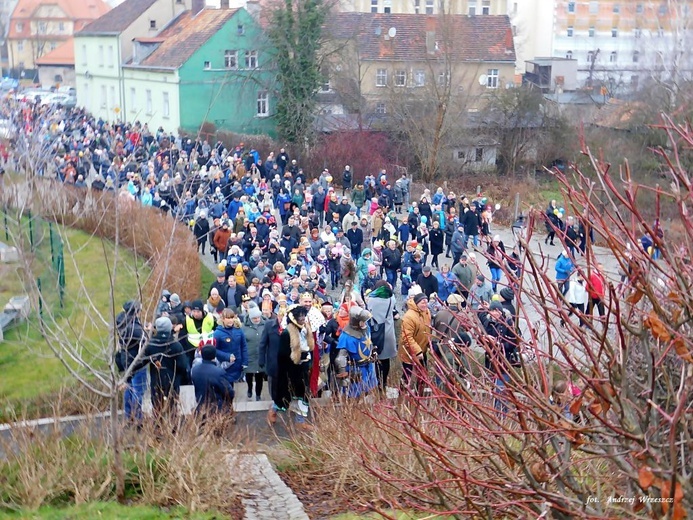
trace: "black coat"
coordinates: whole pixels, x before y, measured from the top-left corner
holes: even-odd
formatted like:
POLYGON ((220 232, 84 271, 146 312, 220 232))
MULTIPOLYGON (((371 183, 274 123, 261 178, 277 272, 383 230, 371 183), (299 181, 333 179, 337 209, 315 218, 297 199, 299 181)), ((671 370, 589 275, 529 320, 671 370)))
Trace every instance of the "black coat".
POLYGON ((385 269, 397 270, 401 269, 402 261, 401 257, 401 253, 396 249, 393 250, 388 248, 383 251, 383 265, 385 269))
POLYGON ((196 238, 198 242, 206 242, 210 228, 209 221, 205 218, 199 218, 195 223, 193 231, 196 238))
POLYGON ((265 323, 260 340, 259 351, 259 363, 260 369, 266 373, 270 377, 277 377, 278 367, 278 356, 280 341, 279 325, 277 319, 270 319, 265 323))
POLYGON ((163 406, 163 398, 177 397, 181 385, 188 381, 190 368, 188 360, 180 343, 169 334, 157 333, 150 341, 144 350, 143 357, 138 363, 133 372, 144 366, 149 365, 152 394, 152 401, 155 408, 163 406))
POLYGON ((121 350, 116 354, 116 364, 121 371, 125 371, 128 366, 133 362, 139 351, 140 346, 145 338, 144 330, 138 317, 136 317, 123 311, 116 316, 116 328, 118 335, 119 345, 121 350))
POLYGON ((231 410, 234 393, 234 389, 225 377, 225 371, 213 361, 204 360, 194 367, 191 374, 192 380, 194 386, 198 412, 211 411, 209 410, 220 411, 226 409, 231 410))
POLYGON ((442 253, 444 249, 444 232, 439 227, 438 229, 432 228, 429 232, 430 251, 432 255, 437 255, 442 253))
POLYGON ((438 292, 439 286, 436 276, 431 273, 427 278, 422 272, 415 281, 421 288, 423 293, 429 298, 432 294, 438 292))
POLYGON ((470 236, 475 236, 479 234, 479 228, 480 222, 478 214, 472 210, 464 212, 463 223, 465 235, 470 236))

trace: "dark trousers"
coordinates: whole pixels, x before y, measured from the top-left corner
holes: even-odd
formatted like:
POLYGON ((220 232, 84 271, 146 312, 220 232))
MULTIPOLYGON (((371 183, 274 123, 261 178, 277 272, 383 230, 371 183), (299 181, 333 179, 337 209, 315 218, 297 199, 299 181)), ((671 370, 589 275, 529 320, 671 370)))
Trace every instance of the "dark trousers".
POLYGON ((431 254, 432 259, 431 262, 431 266, 437 268, 435 269, 440 269, 438 259, 439 254, 431 254))
POLYGON ((605 315, 605 306, 604 301, 600 298, 596 297, 591 297, 588 302, 588 309, 587 314, 591 316, 594 311, 594 307, 596 306, 598 310, 599 316, 602 317, 605 315))
POLYGON ((248 394, 252 396, 253 382, 255 380, 255 396, 260 397, 262 393, 264 379, 265 375, 262 371, 258 373, 246 373, 246 379, 248 390, 248 394))
POLYGON ((387 381, 389 374, 391 363, 391 359, 379 359, 376 365, 376 375, 379 387, 382 392, 386 392, 387 381))

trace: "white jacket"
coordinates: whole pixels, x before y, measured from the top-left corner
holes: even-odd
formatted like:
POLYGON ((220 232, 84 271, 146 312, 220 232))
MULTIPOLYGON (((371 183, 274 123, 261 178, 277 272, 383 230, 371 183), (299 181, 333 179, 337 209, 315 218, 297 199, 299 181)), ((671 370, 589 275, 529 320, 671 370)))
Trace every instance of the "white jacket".
POLYGON ((576 279, 571 279, 568 284, 569 284, 568 289, 566 296, 567 301, 571 304, 587 304, 588 298, 588 294, 586 288, 586 283, 583 281, 582 283, 578 283, 576 279))

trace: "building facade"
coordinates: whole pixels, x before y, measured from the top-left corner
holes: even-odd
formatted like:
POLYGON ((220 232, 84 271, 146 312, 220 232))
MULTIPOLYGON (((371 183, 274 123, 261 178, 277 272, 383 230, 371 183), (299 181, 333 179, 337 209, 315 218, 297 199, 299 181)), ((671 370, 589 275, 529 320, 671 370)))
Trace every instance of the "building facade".
POLYGON ((123 66, 124 87, 128 100, 126 119, 147 122, 151 128, 162 127, 168 131, 183 130, 195 134, 204 123, 213 123, 217 129, 244 134, 274 134, 275 125, 271 117, 274 111, 273 87, 274 73, 271 57, 260 26, 245 9, 206 9, 197 12, 189 11, 180 16, 156 37, 136 40, 134 58, 123 66))
POLYGON ((391 14, 415 14, 430 15, 443 13, 461 15, 495 15, 506 14, 506 0, 341 0, 339 4, 340 12, 351 12, 391 14))
POLYGON ((577 81, 579 88, 604 88, 616 96, 636 89, 649 79, 689 78, 693 69, 693 60, 687 50, 693 43, 693 0, 508 0, 507 8, 513 28, 518 59, 518 69, 525 70, 524 62, 541 57, 565 58, 576 60, 578 65, 577 81))
POLYGON ((78 105, 86 108, 93 114, 106 120, 122 119, 132 112, 129 106, 129 94, 125 89, 122 65, 132 59, 135 39, 139 37, 154 37, 173 20, 191 7, 190 0, 126 0, 108 13, 85 27, 75 35, 74 42, 75 70, 75 84, 77 91, 78 105))
POLYGON ((54 51, 90 22, 102 16, 110 10, 109 5, 101 0, 19 0, 11 14, 7 36, 8 67, 16 74, 23 77, 33 75, 36 68, 36 60, 48 53, 54 51))

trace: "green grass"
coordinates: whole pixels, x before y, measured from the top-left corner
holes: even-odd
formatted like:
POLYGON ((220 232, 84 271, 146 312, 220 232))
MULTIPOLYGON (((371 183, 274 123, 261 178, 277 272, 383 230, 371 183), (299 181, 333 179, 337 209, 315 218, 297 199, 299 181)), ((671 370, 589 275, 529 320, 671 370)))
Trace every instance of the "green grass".
POLYGON ((200 262, 201 275, 200 280, 201 287, 200 290, 200 294, 206 297, 207 294, 211 286, 216 280, 216 273, 214 273, 208 268, 204 262, 200 262))
MULTIPOLYGON (((63 309, 58 304, 56 278, 51 279, 38 256, 47 256, 50 260, 50 251, 38 249, 34 263, 44 281, 44 296, 50 304, 43 317, 56 319, 51 329, 63 328, 65 340, 81 344, 85 358, 102 367, 107 363, 106 347, 109 337, 109 328, 103 321, 112 322, 110 315, 111 300, 109 279, 106 267, 106 257, 112 265, 116 249, 114 244, 75 230, 57 228, 66 243, 64 247, 66 289, 63 309), (90 306, 90 299, 96 308, 96 313, 90 306)), ((5 340, 0 346, 0 419, 28 406, 27 402, 74 383, 61 363, 54 355, 39 331, 38 316, 32 309, 31 319, 6 332, 5 340)), ((138 268, 142 284, 151 271, 143 261, 121 246, 118 252, 118 260, 115 283, 115 304, 117 311, 125 300, 138 297, 139 292, 134 272, 138 268)), ((4 305, 11 296, 29 293, 24 286, 21 271, 15 266, 1 266, 0 305, 4 305)))
POLYGON ((115 502, 95 502, 63 508, 51 507, 45 507, 33 512, 0 513, 0 519, 25 520, 61 520, 65 519, 76 520, 90 520, 94 519, 111 520, 127 519, 132 520, 165 520, 176 519, 203 520, 222 519, 223 515, 208 513, 190 513, 182 508, 171 508, 161 509, 149 506, 135 505, 122 505, 115 502))

